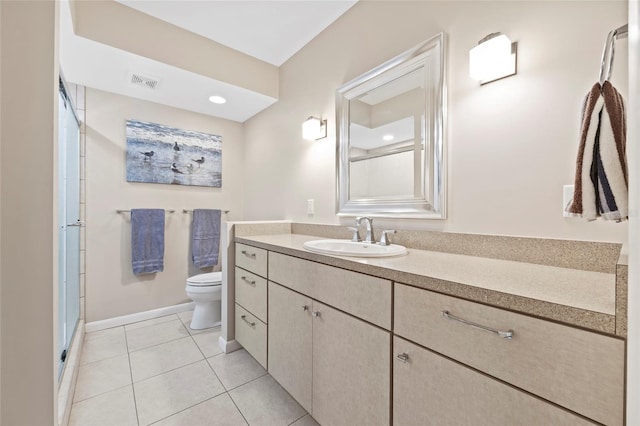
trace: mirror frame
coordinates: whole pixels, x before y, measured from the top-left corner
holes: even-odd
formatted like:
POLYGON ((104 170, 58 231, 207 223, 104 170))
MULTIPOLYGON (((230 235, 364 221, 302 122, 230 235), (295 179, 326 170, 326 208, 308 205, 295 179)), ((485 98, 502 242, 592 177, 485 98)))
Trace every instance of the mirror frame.
POLYGON ((445 33, 440 33, 341 86, 336 92, 336 128, 337 216, 348 216, 365 215, 378 217, 429 219, 437 219, 442 220, 446 218, 446 197, 445 140, 446 96, 445 73, 445 33), (424 197, 405 199, 349 199, 350 183, 350 111, 349 102, 364 93, 402 76, 416 69, 421 63, 425 68, 425 72, 433 76, 434 90, 428 91, 425 97, 425 133, 423 165, 424 169, 424 197))

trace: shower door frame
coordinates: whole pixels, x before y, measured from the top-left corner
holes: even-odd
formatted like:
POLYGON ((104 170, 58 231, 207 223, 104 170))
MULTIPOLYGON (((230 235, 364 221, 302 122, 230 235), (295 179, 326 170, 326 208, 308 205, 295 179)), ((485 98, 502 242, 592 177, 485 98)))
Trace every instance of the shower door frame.
POLYGON ((59 379, 61 379, 70 346, 76 330, 80 315, 80 227, 84 225, 80 220, 80 123, 73 104, 71 100, 67 86, 61 76, 59 83, 59 123, 58 166, 59 188, 58 201, 59 291, 58 335, 57 350, 60 357, 58 367, 59 379))

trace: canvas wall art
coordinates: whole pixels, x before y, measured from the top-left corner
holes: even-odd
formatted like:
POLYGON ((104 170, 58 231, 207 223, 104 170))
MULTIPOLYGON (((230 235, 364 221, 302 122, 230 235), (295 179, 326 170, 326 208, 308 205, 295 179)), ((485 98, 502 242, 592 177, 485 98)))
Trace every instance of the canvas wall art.
POLYGON ((126 120, 126 138, 127 142, 126 165, 127 181, 151 183, 204 186, 220 188, 222 181, 222 136, 193 131, 180 129, 159 124, 135 120, 126 120))

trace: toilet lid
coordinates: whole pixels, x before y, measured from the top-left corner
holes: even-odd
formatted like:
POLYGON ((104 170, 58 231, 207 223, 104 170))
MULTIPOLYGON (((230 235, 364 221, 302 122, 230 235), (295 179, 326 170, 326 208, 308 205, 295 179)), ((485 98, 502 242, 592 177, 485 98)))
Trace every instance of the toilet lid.
POLYGON ((191 277, 187 279, 187 284, 195 286, 204 286, 221 285, 221 281, 222 273, 220 272, 212 272, 210 273, 200 274, 191 277))

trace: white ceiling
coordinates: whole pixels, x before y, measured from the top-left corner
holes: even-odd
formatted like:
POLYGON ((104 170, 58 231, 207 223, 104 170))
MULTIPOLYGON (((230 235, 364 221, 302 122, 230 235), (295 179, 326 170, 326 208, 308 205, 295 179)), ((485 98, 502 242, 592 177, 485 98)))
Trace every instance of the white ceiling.
MULTIPOLYGON (((68 1, 63 1, 60 10, 60 63, 66 79, 70 82, 110 92, 236 121, 243 122, 274 103, 277 99, 144 57, 78 36, 74 34, 68 1), (130 85, 130 73, 142 74, 161 80, 156 90, 130 85), (208 97, 214 94, 227 98, 227 104, 217 105, 209 102, 208 97)), ((358 0, 286 1, 213 1, 117 0, 121 3, 255 57, 279 66, 352 6, 358 0)))
POLYGON ((355 4, 358 0, 292 0, 288 1, 258 0, 247 1, 243 0, 228 1, 216 0, 212 1, 200 0, 115 0, 120 3, 167 22, 277 66, 281 65, 355 4))

